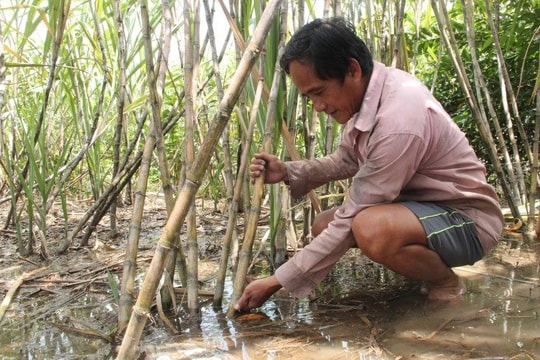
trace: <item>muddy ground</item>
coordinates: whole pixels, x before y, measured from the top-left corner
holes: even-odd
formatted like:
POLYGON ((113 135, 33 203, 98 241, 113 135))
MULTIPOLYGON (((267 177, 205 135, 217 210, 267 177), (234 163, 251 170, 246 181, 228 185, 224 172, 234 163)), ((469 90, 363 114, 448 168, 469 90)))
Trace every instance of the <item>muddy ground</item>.
MULTIPOLYGON (((401 277, 370 261, 356 250, 349 251, 315 293, 308 299, 294 299, 281 290, 258 310, 262 317, 254 320, 230 319, 225 316, 231 289, 228 283, 223 309, 213 309, 211 296, 201 295, 199 316, 188 316, 181 290, 177 292, 177 313, 172 320, 179 325, 180 333, 169 332, 155 311, 153 321, 148 321, 140 343, 140 359, 449 359, 540 359, 540 243, 518 232, 505 233, 499 245, 488 257, 474 265, 455 269, 465 280, 468 290, 461 305, 429 304, 419 290, 419 284, 401 277)), ((38 254, 22 256, 18 253, 15 233, 10 230, 0 230, 0 298, 5 300, 9 290, 19 285, 0 326, 0 359, 114 359, 121 337, 116 335, 117 306, 113 296, 115 283, 120 279, 131 208, 119 210, 121 237, 110 241, 106 218, 92 236, 89 247, 72 246, 65 254, 57 255, 54 250, 63 235, 62 227, 54 227, 60 232, 48 234, 51 253, 49 261, 43 260, 38 254)), ((212 208, 199 212, 200 270, 201 289, 211 294, 219 257, 220 242, 225 232, 226 217, 212 208)), ((157 197, 149 197, 139 250, 140 283, 165 220, 163 202, 157 197)), ((73 219, 84 212, 84 204, 72 207, 73 219)), ((6 222, 3 210, 0 222, 6 222)))

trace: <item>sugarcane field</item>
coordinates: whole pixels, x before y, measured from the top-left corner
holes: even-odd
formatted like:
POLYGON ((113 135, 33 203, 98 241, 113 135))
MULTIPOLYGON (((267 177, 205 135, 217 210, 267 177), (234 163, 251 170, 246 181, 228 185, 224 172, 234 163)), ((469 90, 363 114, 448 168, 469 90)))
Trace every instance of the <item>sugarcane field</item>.
POLYGON ((538 0, 491 2, 435 0, 354 1, 62 0, 1 0, 0 13, 0 360, 22 359, 155 360, 327 360, 331 359, 392 360, 540 360, 540 173, 538 163, 540 131, 540 4, 538 0))

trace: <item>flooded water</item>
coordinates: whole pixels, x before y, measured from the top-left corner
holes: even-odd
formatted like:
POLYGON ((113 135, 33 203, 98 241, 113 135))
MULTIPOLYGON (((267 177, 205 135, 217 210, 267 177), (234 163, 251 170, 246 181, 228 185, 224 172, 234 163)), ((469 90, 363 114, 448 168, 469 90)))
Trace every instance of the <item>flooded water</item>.
MULTIPOLYGON (((426 302, 425 296, 420 294, 419 284, 396 275, 352 250, 342 259, 312 298, 298 300, 280 291, 258 310, 265 315, 264 319, 245 321, 228 319, 222 311, 213 310, 210 299, 203 301, 198 318, 186 317, 183 307, 179 307, 180 335, 170 335, 159 321, 147 324, 141 342, 142 359, 176 359, 315 359, 540 359, 540 243, 508 235, 488 257, 474 265, 454 269, 464 280, 469 289, 460 305, 436 305, 426 302)), ((101 338, 74 333, 61 327, 98 329, 105 335, 112 334, 116 320, 116 307, 110 295, 86 293, 75 298, 54 298, 55 304, 65 300, 65 306, 55 306, 53 312, 47 312, 47 302, 31 302, 28 288, 15 298, 1 326, 0 333, 0 359, 113 359, 117 347, 101 338)))

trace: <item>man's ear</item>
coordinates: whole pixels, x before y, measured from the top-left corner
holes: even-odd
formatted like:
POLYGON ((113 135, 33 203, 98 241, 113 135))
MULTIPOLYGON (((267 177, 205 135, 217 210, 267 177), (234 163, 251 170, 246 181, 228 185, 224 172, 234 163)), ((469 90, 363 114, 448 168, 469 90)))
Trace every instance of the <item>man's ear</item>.
POLYGON ((361 67, 359 63, 356 59, 352 58, 351 58, 349 62, 349 66, 348 73, 350 76, 355 77, 361 78, 362 76, 362 71, 361 67))

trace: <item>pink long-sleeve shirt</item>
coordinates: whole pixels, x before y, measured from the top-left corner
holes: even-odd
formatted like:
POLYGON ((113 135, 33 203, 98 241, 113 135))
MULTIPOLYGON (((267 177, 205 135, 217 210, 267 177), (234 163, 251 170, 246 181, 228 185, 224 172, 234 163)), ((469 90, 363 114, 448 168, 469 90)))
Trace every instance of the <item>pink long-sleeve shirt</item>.
POLYGON ((276 270, 275 276, 282 286, 298 297, 307 296, 326 275, 345 252, 356 244, 351 231, 351 224, 355 215, 364 209, 374 205, 412 200, 432 202, 452 207, 475 221, 479 238, 486 253, 497 243, 503 227, 503 218, 495 190, 486 182, 485 168, 475 154, 464 134, 423 84, 411 75, 400 70, 386 67, 380 63, 376 63, 360 109, 345 125, 338 149, 331 155, 317 159, 286 162, 290 189, 292 197, 298 197, 319 186, 334 180, 353 178, 347 197, 336 212, 334 219, 324 231, 286 263, 276 270))

